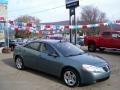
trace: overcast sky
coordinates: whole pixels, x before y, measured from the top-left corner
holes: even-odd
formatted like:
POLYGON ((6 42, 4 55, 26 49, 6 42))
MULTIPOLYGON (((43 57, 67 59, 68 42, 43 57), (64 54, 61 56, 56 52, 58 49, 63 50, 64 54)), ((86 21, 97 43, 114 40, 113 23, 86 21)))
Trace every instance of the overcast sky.
MULTIPOLYGON (((39 18, 40 18, 41 22, 53 22, 67 20, 69 19, 69 10, 66 9, 65 4, 65 0, 8 0, 8 19, 13 20, 18 17, 22 15, 28 15, 35 16, 39 18), (48 10, 51 9, 53 10, 48 10), (54 9, 55 8, 57 9, 54 9)), ((91 5, 97 7, 103 12, 105 12, 107 17, 111 20, 115 20, 120 19, 120 0, 79 0, 80 6, 76 9, 77 15, 78 17, 80 14, 81 8, 87 5, 91 5)))

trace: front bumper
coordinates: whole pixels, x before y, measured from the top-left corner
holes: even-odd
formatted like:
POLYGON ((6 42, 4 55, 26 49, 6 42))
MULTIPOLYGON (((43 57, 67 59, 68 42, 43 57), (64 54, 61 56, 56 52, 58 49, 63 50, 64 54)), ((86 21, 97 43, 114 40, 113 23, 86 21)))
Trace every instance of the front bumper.
POLYGON ((106 71, 101 73, 90 72, 86 71, 83 70, 82 73, 81 83, 86 84, 96 83, 98 81, 103 80, 109 78, 111 73, 110 69, 106 71))

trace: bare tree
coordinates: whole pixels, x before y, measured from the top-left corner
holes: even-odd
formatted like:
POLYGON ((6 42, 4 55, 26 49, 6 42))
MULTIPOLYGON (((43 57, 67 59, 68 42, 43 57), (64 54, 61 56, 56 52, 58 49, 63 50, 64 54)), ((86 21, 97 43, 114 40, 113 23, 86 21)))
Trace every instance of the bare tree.
POLYGON ((20 30, 22 31, 18 31, 15 33, 15 37, 18 38, 29 38, 30 37, 32 33, 30 31, 26 30, 20 30))
MULTIPOLYGON (((29 23, 27 22, 31 23, 38 24, 40 23, 40 19, 32 16, 24 15, 25 16, 21 16, 15 19, 14 21, 16 22, 20 22, 29 23)), ((29 32, 31 31, 24 30, 20 30, 22 31, 18 31, 15 33, 15 37, 18 38, 27 38, 33 36, 33 33, 29 32)))
MULTIPOLYGON (((106 14, 105 13, 100 11, 97 7, 90 6, 86 6, 82 8, 81 17, 81 21, 85 24, 91 24, 102 23, 107 21, 106 16, 106 14)), ((92 29, 87 30, 89 29, 85 30, 85 31, 90 34, 98 34, 98 32, 99 32, 101 28, 90 28, 92 29)), ((102 29, 103 29, 103 28, 102 27, 102 29)))
POLYGON ((101 22, 105 22, 107 19, 106 18, 106 14, 105 13, 100 11, 98 8, 90 6, 86 6, 82 8, 81 19, 83 21, 89 24, 92 24, 101 22))
POLYGON ((16 22, 25 22, 23 23, 31 22, 36 24, 40 23, 40 19, 32 16, 24 15, 25 16, 21 16, 15 19, 16 22))

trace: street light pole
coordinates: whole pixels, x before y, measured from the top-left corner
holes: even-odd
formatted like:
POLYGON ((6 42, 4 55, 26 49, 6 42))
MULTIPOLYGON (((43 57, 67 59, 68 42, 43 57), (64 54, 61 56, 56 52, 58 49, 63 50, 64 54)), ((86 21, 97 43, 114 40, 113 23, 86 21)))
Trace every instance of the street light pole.
MULTIPOLYGON (((70 21, 69 22, 71 26, 71 18, 73 14, 74 16, 74 25, 76 25, 76 21, 75 8, 79 6, 79 0, 65 0, 66 4, 66 9, 70 9, 70 17, 69 15, 70 19, 70 21)), ((72 42, 72 30, 70 28, 70 42, 72 42)), ((76 44, 77 30, 75 27, 75 44, 76 44)))
MULTIPOLYGON (((70 44, 72 41, 72 29, 70 29, 70 44)), ((69 24, 71 25, 72 24, 71 21, 71 15, 69 15, 69 24)), ((68 11, 71 12, 71 10, 68 11)))
MULTIPOLYGON (((77 29, 75 27, 75 46, 77 43, 77 29)), ((74 14, 74 24, 76 27, 76 14, 74 14)))

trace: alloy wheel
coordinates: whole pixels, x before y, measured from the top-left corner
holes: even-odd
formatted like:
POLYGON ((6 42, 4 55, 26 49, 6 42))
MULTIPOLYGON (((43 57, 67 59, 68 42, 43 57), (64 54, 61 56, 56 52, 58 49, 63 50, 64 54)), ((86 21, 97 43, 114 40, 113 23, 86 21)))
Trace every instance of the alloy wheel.
POLYGON ((75 73, 71 71, 66 71, 64 74, 64 82, 69 86, 75 86, 75 85, 77 82, 77 77, 75 73))
POLYGON ((23 70, 23 64, 22 59, 18 57, 17 59, 16 57, 16 62, 15 63, 17 68, 21 70, 22 68, 23 70))

